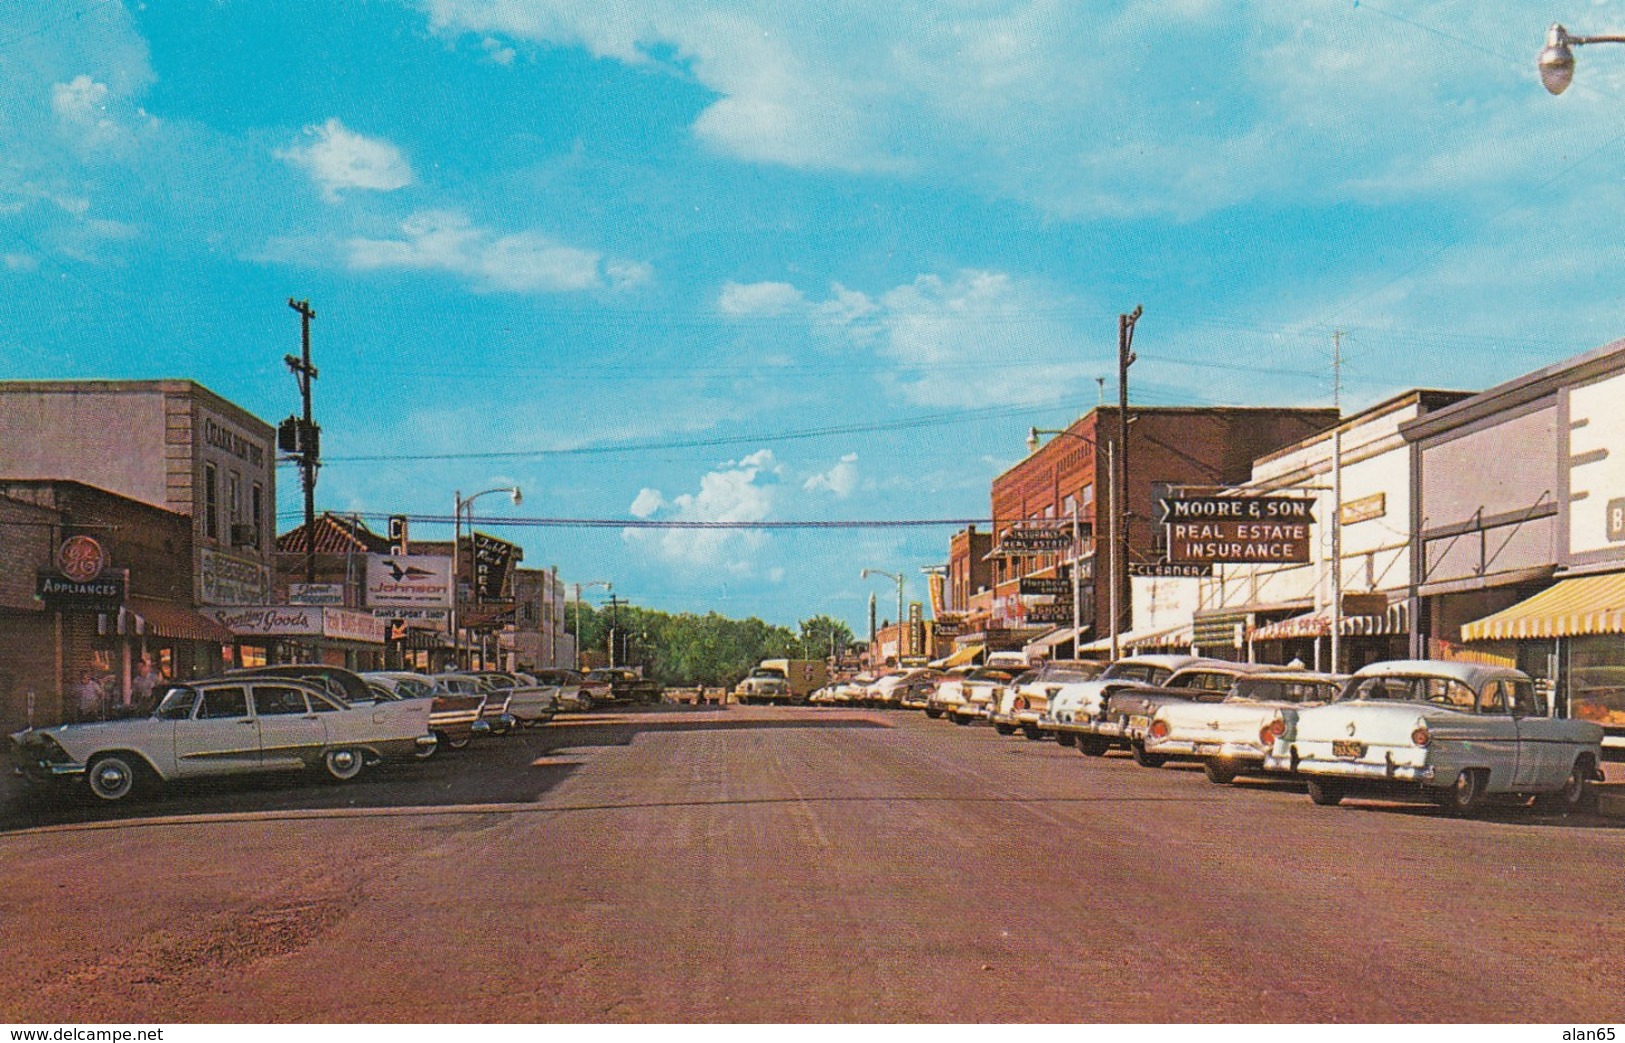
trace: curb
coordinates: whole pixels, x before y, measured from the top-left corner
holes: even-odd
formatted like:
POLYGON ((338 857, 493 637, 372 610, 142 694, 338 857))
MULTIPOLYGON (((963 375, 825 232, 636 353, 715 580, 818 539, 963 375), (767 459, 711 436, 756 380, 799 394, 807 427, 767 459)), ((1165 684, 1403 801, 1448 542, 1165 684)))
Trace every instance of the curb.
POLYGON ((1596 804, 1597 812, 1604 817, 1625 819, 1625 782, 1608 782, 1594 785, 1597 796, 1596 804))

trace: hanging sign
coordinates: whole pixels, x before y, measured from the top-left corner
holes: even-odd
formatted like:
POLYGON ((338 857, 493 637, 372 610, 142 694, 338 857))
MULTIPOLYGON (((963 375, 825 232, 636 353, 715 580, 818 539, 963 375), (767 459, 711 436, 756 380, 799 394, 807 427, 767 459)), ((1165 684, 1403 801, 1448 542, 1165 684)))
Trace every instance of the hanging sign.
POLYGON ((1314 521, 1312 499, 1280 497, 1202 497, 1167 497, 1160 502, 1166 517, 1168 560, 1175 563, 1308 563, 1311 559, 1311 529, 1314 521))

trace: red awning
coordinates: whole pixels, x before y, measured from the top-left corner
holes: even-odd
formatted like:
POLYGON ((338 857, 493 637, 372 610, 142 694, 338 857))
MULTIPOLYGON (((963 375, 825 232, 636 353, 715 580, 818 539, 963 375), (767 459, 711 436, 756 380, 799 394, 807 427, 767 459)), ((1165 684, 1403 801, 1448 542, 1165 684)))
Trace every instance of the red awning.
POLYGON ((176 603, 131 596, 125 609, 136 617, 136 632, 159 637, 219 644, 232 644, 235 639, 233 633, 218 623, 176 603))

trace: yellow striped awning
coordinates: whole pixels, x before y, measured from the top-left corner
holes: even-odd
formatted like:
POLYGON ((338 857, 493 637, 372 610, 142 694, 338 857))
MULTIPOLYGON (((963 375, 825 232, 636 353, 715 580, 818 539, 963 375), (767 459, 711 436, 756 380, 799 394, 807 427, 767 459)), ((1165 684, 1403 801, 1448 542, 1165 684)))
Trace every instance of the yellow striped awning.
POLYGON ((1461 631, 1463 641, 1530 639, 1625 633, 1625 572, 1564 579, 1544 591, 1513 606, 1464 626, 1461 631))
POLYGON ((947 657, 932 664, 934 666, 945 668, 950 668, 968 664, 975 660, 984 651, 984 644, 972 644, 961 647, 947 657))

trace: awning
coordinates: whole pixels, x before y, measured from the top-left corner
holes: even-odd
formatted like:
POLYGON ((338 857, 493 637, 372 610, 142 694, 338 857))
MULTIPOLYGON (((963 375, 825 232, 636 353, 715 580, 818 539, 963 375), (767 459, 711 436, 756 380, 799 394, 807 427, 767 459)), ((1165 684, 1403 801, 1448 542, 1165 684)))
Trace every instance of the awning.
MULTIPOLYGON (((1251 641, 1276 641, 1328 637, 1331 632, 1331 609, 1322 609, 1255 628, 1249 634, 1251 641)), ((1382 615, 1346 615, 1341 618, 1340 635, 1345 636, 1379 636, 1405 634, 1409 631, 1408 607, 1404 600, 1389 605, 1382 615)))
POLYGON ((950 668, 968 664, 981 655, 984 650, 984 645, 977 644, 964 646, 945 658, 930 662, 931 667, 950 668))
MULTIPOLYGON (((1122 632, 1116 637, 1120 651, 1143 648, 1190 647, 1191 624, 1187 623, 1175 627, 1147 628, 1122 632)), ((1088 653, 1111 652, 1112 639, 1107 635, 1084 645, 1078 650, 1080 654, 1088 653)))
POLYGON ((1465 625, 1462 630, 1463 641, 1566 637, 1584 635, 1625 633, 1625 572, 1562 579, 1543 592, 1499 612, 1465 625))
POLYGON ((236 636, 222 625, 179 604, 136 596, 130 596, 125 611, 134 616, 134 633, 172 639, 197 641, 215 644, 231 644, 236 636))
POLYGON ((1076 635, 1080 633, 1086 633, 1090 628, 1086 626, 1075 630, 1071 628, 1059 628, 1028 643, 1024 646, 1023 651, 1030 657, 1034 652, 1045 653, 1060 645, 1071 643, 1076 635))

